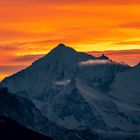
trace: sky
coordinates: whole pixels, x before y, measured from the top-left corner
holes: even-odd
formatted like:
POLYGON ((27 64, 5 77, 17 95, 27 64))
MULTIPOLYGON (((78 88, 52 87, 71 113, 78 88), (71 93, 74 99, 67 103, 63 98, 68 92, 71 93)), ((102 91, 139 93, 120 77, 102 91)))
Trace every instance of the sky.
POLYGON ((0 53, 1 51, 0 60, 0 80, 28 66, 35 60, 47 53, 59 43, 63 43, 74 48, 79 51, 87 52, 93 55, 99 56, 103 53, 107 55, 112 59, 116 61, 123 61, 133 66, 137 64, 140 60, 140 0, 72 0, 9 0, 0 1, 0 53))

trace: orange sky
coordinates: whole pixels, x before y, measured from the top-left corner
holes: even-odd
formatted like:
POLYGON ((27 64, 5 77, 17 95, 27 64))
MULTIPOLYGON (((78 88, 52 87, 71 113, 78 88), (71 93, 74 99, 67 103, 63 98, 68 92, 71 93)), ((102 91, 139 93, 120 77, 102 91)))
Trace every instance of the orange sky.
POLYGON ((0 2, 0 50, 1 54, 0 61, 0 79, 1 79, 31 64, 31 62, 38 58, 44 54, 48 53, 53 47, 60 43, 63 43, 72 47, 79 51, 92 52, 93 55, 99 55, 100 53, 96 51, 106 51, 102 52, 110 56, 112 60, 119 61, 124 61, 132 65, 137 64, 140 60, 140 0, 72 0, 23 0, 25 1, 17 0, 5 0, 0 2))

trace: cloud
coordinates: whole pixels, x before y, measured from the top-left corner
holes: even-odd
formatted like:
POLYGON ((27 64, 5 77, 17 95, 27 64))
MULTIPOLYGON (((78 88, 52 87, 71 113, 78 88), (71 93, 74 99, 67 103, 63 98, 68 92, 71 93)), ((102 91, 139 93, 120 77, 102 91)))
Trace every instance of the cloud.
POLYGON ((89 66, 93 65, 106 64, 112 64, 113 62, 109 60, 86 60, 88 61, 83 61, 78 64, 81 66, 89 66))
POLYGON ((140 62, 140 49, 136 49, 138 50, 122 50, 108 51, 104 51, 100 52, 98 51, 94 52, 96 51, 88 52, 88 54, 89 54, 97 57, 103 54, 107 55, 111 60, 118 62, 124 62, 132 66, 133 66, 140 62))
POLYGON ((8 52, 12 52, 10 53, 14 52, 18 53, 22 52, 20 53, 27 51, 30 53, 33 51, 37 51, 38 53, 38 49, 40 51, 45 51, 43 52, 47 51, 51 51, 49 50, 53 48, 49 45, 48 44, 52 43, 52 44, 57 42, 59 43, 65 41, 62 39, 47 39, 45 40, 40 40, 32 41, 18 42, 6 44, 0 44, 0 51, 3 51, 3 53, 8 52))
POLYGON ((0 44, 0 51, 4 52, 3 53, 7 52, 11 52, 11 53, 19 50, 24 49, 24 45, 27 45, 27 43, 25 42, 20 43, 16 42, 18 43, 4 44, 0 44))
POLYGON ((38 40, 43 37, 43 38, 48 36, 51 35, 47 32, 40 32, 42 33, 35 32, 29 31, 31 32, 27 31, 20 31, 19 29, 19 31, 15 29, 16 30, 12 30, 8 29, 10 30, 2 29, 0 27, 0 39, 4 40, 8 39, 9 40, 18 40, 19 39, 24 40, 22 39, 26 40, 24 39, 29 40, 38 39, 38 40))
POLYGON ((140 29, 140 22, 127 22, 129 23, 120 24, 119 27, 124 28, 133 28, 140 29))
POLYGON ((115 44, 124 45, 140 45, 140 41, 120 41, 122 42, 118 42, 115 44))
POLYGON ((39 3, 48 4, 53 3, 54 5, 54 3, 58 4, 71 3, 75 4, 76 3, 85 3, 89 2, 91 3, 106 4, 129 4, 136 3, 140 3, 139 0, 134 0, 136 1, 130 0, 85 0, 87 1, 83 0, 29 0, 31 1, 26 0, 22 1, 12 0, 6 0, 1 2, 2 3, 12 3, 16 4, 19 3, 30 3, 28 4, 33 3, 39 3))
POLYGON ((7 65, 0 65, 0 80, 4 79, 4 77, 10 76, 12 74, 16 73, 21 70, 27 67, 28 66, 16 65, 9 65, 11 66, 7 65))
POLYGON ((140 55, 140 50, 119 50, 117 51, 108 51, 104 52, 107 53, 109 55, 140 55))
POLYGON ((53 83, 58 86, 65 86, 69 84, 71 80, 69 79, 66 80, 56 81, 53 83))
POLYGON ((8 66, 2 65, 4 66, 0 66, 0 74, 10 73, 14 73, 19 71, 25 68, 25 66, 18 65, 16 66, 8 66))
POLYGON ((12 59, 12 61, 21 62, 32 62, 44 56, 42 55, 44 54, 39 54, 35 55, 30 55, 18 56, 12 59))

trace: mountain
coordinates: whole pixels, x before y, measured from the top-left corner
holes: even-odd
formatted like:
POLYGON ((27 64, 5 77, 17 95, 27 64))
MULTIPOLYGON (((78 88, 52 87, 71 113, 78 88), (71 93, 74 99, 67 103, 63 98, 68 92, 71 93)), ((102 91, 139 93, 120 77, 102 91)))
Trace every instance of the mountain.
POLYGON ((88 81, 95 85, 95 84, 100 83, 104 83, 109 80, 113 79, 117 72, 122 71, 128 68, 128 66, 122 65, 118 63, 113 62, 110 60, 106 60, 99 58, 94 57, 85 53, 78 52, 71 48, 67 47, 62 44, 60 44, 55 48, 48 54, 42 58, 34 62, 31 66, 26 69, 19 72, 9 77, 4 79, 1 83, 10 89, 10 91, 14 92, 23 91, 27 91, 29 96, 33 98, 40 98, 41 95, 44 98, 44 94, 45 92, 45 96, 49 90, 53 90, 51 89, 56 86, 61 85, 68 83, 74 77, 79 77, 88 81), (100 67, 99 69, 97 68, 100 67))
POLYGON ((69 139, 76 140, 107 140, 105 139, 111 140, 113 139, 128 140, 133 138, 133 140, 138 140, 140 137, 139 135, 131 133, 127 133, 127 135, 119 132, 115 133, 115 134, 111 132, 105 133, 104 131, 100 131, 87 129, 78 130, 80 129, 75 130, 71 130, 65 129, 59 126, 59 128, 56 124, 49 121, 39 113, 38 109, 33 109, 33 107, 36 108, 35 107, 31 101, 23 97, 22 98, 17 95, 13 95, 12 93, 6 92, 9 90, 6 88, 1 88, 0 91, 0 139, 15 139, 13 140, 20 139, 24 139, 45 140, 51 140, 50 136, 55 140, 71 140, 69 139))
POLYGON ((125 102, 129 102, 128 103, 140 105, 140 84, 139 86, 140 78, 140 64, 137 65, 129 70, 122 73, 119 73, 116 77, 114 81, 111 86, 112 90, 109 92, 109 96, 110 95, 115 98, 119 99, 125 102))
MULTIPOLYGON (((41 113, 29 99, 22 97, 19 96, 15 94, 8 92, 8 89, 6 88, 1 87, 0 90, 0 116, 2 116, 2 120, 6 119, 6 121, 10 121, 6 127, 11 127, 9 131, 13 134, 15 129, 16 133, 18 132, 17 127, 20 126, 25 128, 25 127, 36 132, 40 133, 40 135, 41 137, 41 134, 47 136, 46 139, 48 136, 50 137, 54 140, 68 140, 72 139, 75 140, 79 140, 83 139, 78 136, 79 135, 83 132, 77 131, 78 132, 70 130, 69 130, 57 125, 53 122, 49 121, 46 117, 44 117, 41 113), (16 122, 12 124, 14 126, 10 126, 10 125, 12 122, 13 119, 13 121, 15 120, 16 122), (11 132, 10 130, 12 129, 13 131, 11 132), (12 119, 11 122, 9 119, 12 119), (19 124, 19 125, 17 124, 18 122, 19 124), (59 137, 58 135, 59 133, 59 137)), ((28 138, 28 130, 23 137, 27 135, 28 138)), ((3 127, 2 129, 4 131, 5 131, 3 127)), ((1 136, 0 138, 1 140, 1 136)))
MULTIPOLYGON (((49 121, 54 123, 56 129, 51 129, 55 136, 47 135, 55 138, 57 131, 61 128, 65 129, 59 132, 63 138, 63 133, 67 130, 71 130, 75 132, 69 134, 75 137, 75 133, 82 138, 89 135, 94 138, 99 136, 103 137, 107 139, 111 138, 117 139, 118 137, 124 139, 131 138, 131 136, 136 136, 135 139, 140 136, 140 106, 137 101, 131 102, 127 101, 132 97, 127 97, 127 100, 122 100, 124 96, 120 94, 124 91, 120 89, 125 85, 118 79, 124 79, 129 81, 133 86, 133 81, 125 77, 129 77, 129 72, 133 71, 137 71, 136 76, 138 78, 140 74, 137 68, 132 68, 127 65, 122 64, 114 62, 107 57, 108 56, 95 57, 82 52, 78 52, 71 48, 64 45, 64 44, 60 44, 50 52, 50 53, 36 61, 32 65, 25 69, 11 76, 6 78, 1 82, 1 86, 6 87, 19 98, 23 98, 33 103, 35 108, 40 112, 41 116, 49 121), (123 109, 126 107, 128 109, 127 112, 123 109), (116 84, 120 82, 122 84, 119 86, 116 84), (119 95, 119 90, 121 90, 119 95), (81 134, 84 133, 84 136, 81 134)), ((43 128, 40 131, 36 128, 37 132, 42 132, 48 134, 48 131, 44 132, 44 128, 48 128, 45 124, 39 122, 34 124, 34 126, 30 125, 33 128, 39 126, 43 128)), ((28 121, 29 123, 34 115, 36 120, 40 119, 36 112, 33 112, 33 114, 28 121)), ((140 90, 137 85, 135 91, 133 87, 133 90, 129 93, 133 93, 134 91, 137 96, 140 90)), ((130 96, 127 88, 126 87, 125 96, 130 96)), ((21 104, 21 108, 26 108, 28 107, 21 104)), ((26 115, 26 116, 30 115, 30 111, 26 115)), ((135 80, 132 76, 132 80, 136 81, 135 80)), ((16 118, 20 117, 25 115, 21 115, 16 118)), ((22 123, 24 124, 29 125, 26 123, 22 123)), ((29 107, 31 111, 32 109, 29 107)))
POLYGON ((18 139, 23 140, 27 139, 34 140, 52 140, 51 138, 44 136, 36 132, 35 132, 30 129, 28 129, 19 124, 15 121, 9 118, 4 116, 0 116, 0 139, 3 140, 10 140, 8 139, 20 140, 18 139))

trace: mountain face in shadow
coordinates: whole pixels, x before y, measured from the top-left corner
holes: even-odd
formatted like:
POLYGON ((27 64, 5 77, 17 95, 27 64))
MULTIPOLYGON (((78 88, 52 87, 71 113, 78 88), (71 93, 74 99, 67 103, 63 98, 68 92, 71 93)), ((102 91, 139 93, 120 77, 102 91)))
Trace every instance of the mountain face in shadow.
POLYGON ((0 139, 3 140, 11 140, 9 139, 16 140, 23 140, 27 139, 32 140, 52 140, 51 138, 44 136, 38 133, 26 128, 19 124, 15 121, 9 118, 4 116, 0 116, 0 139))
POLYGON ((2 87, 6 87, 10 90, 7 95, 7 88, 2 88, 0 96, 0 111, 2 115, 6 115, 21 124, 33 130, 56 140, 67 140, 71 139, 76 140, 81 140, 85 139, 87 140, 102 139, 100 140, 109 139, 107 140, 118 139, 123 140, 132 138, 137 140, 140 136, 140 107, 139 100, 140 102, 139 93, 140 93, 139 84, 140 76, 139 65, 132 68, 127 65, 114 62, 104 55, 100 57, 95 57, 82 52, 78 52, 73 49, 62 44, 60 44, 50 52, 50 53, 34 62, 31 66, 11 76, 4 79, 0 84, 2 87))
MULTIPOLYGON (((64 127, 59 126, 53 122, 49 120, 41 114, 41 113, 32 102, 32 101, 24 97, 21 97, 8 91, 8 89, 6 88, 0 87, 0 116, 2 116, 5 118, 9 117, 7 118, 14 120, 15 120, 21 125, 29 129, 39 133, 45 136, 50 137, 54 140, 72 140, 70 139, 77 140, 81 140, 77 134, 78 133, 74 130, 71 130, 63 128, 64 127)), ((15 132, 18 125, 16 122, 15 125, 11 126, 11 129, 15 130, 15 132)), ((7 125, 9 125, 13 122, 11 120, 11 123, 7 125)), ((28 136, 28 131, 27 134, 24 134, 28 136)), ((80 133, 83 133, 81 132, 77 131, 80 133)), ((4 130, 3 127, 2 130, 4 130)))

